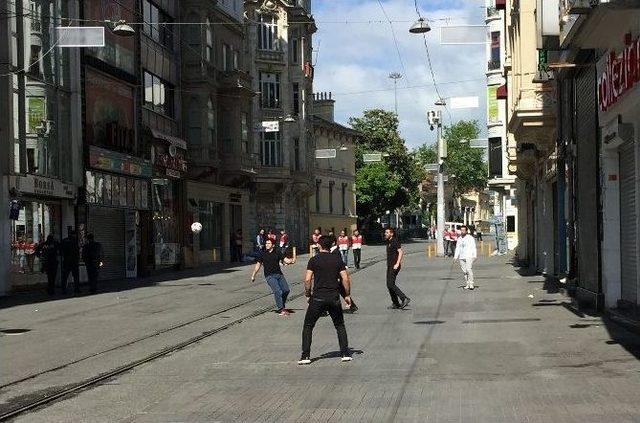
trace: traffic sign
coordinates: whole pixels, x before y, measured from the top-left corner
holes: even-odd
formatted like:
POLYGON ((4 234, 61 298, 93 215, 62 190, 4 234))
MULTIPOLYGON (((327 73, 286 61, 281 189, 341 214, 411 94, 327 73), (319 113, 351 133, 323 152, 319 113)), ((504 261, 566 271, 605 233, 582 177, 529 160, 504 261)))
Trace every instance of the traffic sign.
POLYGON ((337 153, 336 149, 318 149, 316 150, 315 151, 315 158, 318 159, 328 159, 335 158, 337 154, 337 153))

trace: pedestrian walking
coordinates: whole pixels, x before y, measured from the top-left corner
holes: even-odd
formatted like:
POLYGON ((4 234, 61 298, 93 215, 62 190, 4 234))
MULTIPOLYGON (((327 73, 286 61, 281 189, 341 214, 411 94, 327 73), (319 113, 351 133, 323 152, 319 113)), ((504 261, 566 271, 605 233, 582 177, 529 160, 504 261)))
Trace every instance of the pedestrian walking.
POLYGON ((346 267, 348 268, 348 253, 350 245, 350 241, 348 236, 346 235, 346 231, 342 230, 337 240, 337 244, 343 261, 346 267))
POLYGON ((453 226, 450 230, 450 244, 449 242, 450 257, 454 257, 458 238, 459 234, 458 230, 456 230, 453 226))
POLYGON ((321 236, 321 232, 320 228, 315 228, 311 238, 312 254, 316 256, 319 252, 319 240, 321 236))
POLYGON ((242 231, 238 228, 232 235, 231 239, 232 241, 232 261, 237 262, 242 262, 243 250, 242 252, 243 246, 243 240, 242 231))
POLYGON ((276 250, 274 242, 268 238, 265 243, 265 249, 258 258, 253 271, 251 281, 254 282, 256 275, 262 266, 264 266, 264 275, 267 283, 272 291, 278 311, 280 316, 288 316, 290 313, 286 306, 286 301, 290 292, 288 284, 281 270, 281 263, 288 265, 295 263, 295 259, 286 257, 280 250, 276 250))
POLYGON ((280 232, 279 243, 279 247, 282 254, 286 255, 287 251, 289 247, 289 237, 285 229, 282 229, 280 232))
POLYGON ((411 301, 396 284, 396 280, 401 268, 404 255, 400 242, 396 236, 395 229, 391 228, 387 228, 384 235, 387 242, 387 269, 386 280, 387 286, 392 302, 391 309, 404 309, 411 301))
POLYGON ((311 349, 313 330, 319 318, 326 312, 330 315, 337 333, 342 362, 347 362, 352 360, 348 345, 348 340, 340 298, 340 285, 342 287, 347 305, 351 305, 350 292, 350 281, 348 273, 340 257, 330 252, 334 240, 329 237, 321 237, 319 241, 320 253, 309 260, 304 281, 305 296, 308 300, 308 306, 305 317, 302 335, 302 353, 298 364, 306 365, 311 363, 311 349))
POLYGON ((49 295, 54 295, 55 291, 55 284, 57 277, 58 269, 58 265, 59 243, 56 241, 54 236, 50 233, 44 243, 39 246, 39 255, 42 261, 42 272, 46 273, 48 282, 47 291, 49 295))
POLYGON ((465 283, 464 289, 474 290, 474 283, 473 264, 477 257, 476 240, 467 232, 468 228, 465 226, 461 226, 461 235, 457 242, 457 244, 454 256, 454 260, 459 260, 462 271, 464 275, 465 283))
POLYGON ((96 242, 93 234, 89 233, 87 236, 87 242, 82 249, 82 258, 85 264, 89 281, 90 291, 91 295, 97 293, 97 285, 99 277, 99 273, 100 269, 103 265, 103 252, 102 245, 98 242, 96 242))
POLYGON ((72 275, 74 286, 74 291, 76 294, 80 292, 79 267, 80 255, 80 251, 77 238, 75 232, 71 229, 69 229, 68 236, 61 241, 60 247, 62 259, 62 275, 61 282, 62 292, 66 294, 67 285, 67 281, 70 273, 72 275))
POLYGON ((276 235, 272 229, 269 229, 268 233, 266 238, 272 241, 275 246, 276 244, 277 237, 276 235))
POLYGON ((445 258, 450 256, 450 254, 451 234, 450 229, 446 228, 443 231, 443 240, 445 258))
POLYGON ((362 248, 363 242, 363 237, 360 233, 358 229, 353 231, 351 238, 351 246, 354 260, 354 264, 356 269, 360 269, 361 257, 362 248))
POLYGON ((256 243, 256 249, 258 253, 264 250, 264 247, 266 238, 265 231, 264 229, 260 229, 258 232, 256 236, 256 240, 255 245, 256 243))

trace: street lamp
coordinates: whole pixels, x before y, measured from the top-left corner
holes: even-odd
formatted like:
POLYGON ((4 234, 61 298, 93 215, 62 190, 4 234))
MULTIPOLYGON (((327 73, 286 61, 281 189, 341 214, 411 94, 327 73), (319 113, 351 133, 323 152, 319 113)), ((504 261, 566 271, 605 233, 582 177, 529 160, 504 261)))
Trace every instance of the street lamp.
POLYGON ((431 29, 427 22, 423 19, 425 18, 420 17, 411 27, 409 30, 410 33, 417 34, 423 34, 429 32, 431 29))
POLYGON ((129 24, 127 24, 125 20, 119 20, 118 22, 114 23, 114 27, 112 30, 113 34, 118 36, 129 37, 134 36, 136 32, 135 31, 129 24))
MULTIPOLYGON (((437 129, 438 153, 437 194, 437 230, 439 235, 437 241, 436 255, 440 257, 444 256, 444 239, 443 235, 445 227, 445 217, 444 188, 443 159, 447 157, 446 143, 442 136, 442 123, 441 110, 429 111, 427 114, 428 121, 431 130, 437 129)), ((439 99, 436 105, 447 105, 443 99, 439 99)))
POLYGON ((389 74, 389 78, 393 80, 394 82, 394 88, 395 108, 395 112, 396 116, 398 115, 398 111, 397 90, 397 86, 398 80, 402 78, 402 74, 401 74, 397 72, 393 72, 389 74))

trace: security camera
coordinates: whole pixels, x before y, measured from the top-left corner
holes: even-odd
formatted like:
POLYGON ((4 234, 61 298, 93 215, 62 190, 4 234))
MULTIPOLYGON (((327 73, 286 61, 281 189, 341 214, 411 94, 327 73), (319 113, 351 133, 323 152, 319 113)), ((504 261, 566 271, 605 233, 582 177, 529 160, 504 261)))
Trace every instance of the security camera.
POLYGON ((433 131, 435 129, 433 125, 430 125, 430 130, 433 131))

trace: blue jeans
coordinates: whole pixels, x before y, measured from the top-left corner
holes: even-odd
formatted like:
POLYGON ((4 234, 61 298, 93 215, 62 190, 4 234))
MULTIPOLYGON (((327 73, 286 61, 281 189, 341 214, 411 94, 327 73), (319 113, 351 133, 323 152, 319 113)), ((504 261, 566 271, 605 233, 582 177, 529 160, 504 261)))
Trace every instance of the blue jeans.
POLYGON ((348 250, 340 250, 340 253, 342 257, 342 259, 346 267, 348 264, 348 250))
POLYGON ((276 305, 279 311, 286 307, 285 306, 286 300, 289 294, 290 290, 287 282, 283 274, 274 274, 266 276, 266 281, 273 293, 276 305))

